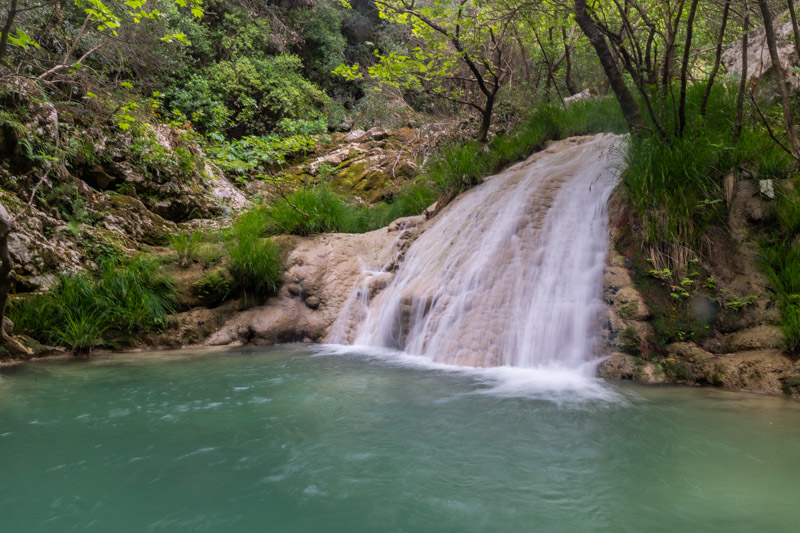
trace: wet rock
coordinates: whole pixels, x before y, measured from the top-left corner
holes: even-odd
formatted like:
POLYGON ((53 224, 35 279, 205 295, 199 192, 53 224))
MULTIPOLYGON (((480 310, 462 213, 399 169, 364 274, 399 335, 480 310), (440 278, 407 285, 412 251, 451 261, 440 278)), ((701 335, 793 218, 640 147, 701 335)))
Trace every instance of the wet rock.
POLYGON ((668 345, 666 348, 667 353, 674 357, 678 357, 685 361, 692 362, 701 363, 714 358, 712 354, 693 343, 685 342, 679 342, 668 345))
POLYGON ((618 353, 614 353, 599 364, 596 370, 596 376, 608 379, 634 379, 636 371, 636 362, 635 358, 629 355, 618 353))
POLYGON ((417 216, 412 216, 400 218, 394 221, 387 226, 387 231, 391 233, 405 230, 418 227, 420 225, 425 221, 425 217, 422 214, 417 216))
POLYGON ((651 384, 659 384, 666 383, 668 379, 663 369, 660 365, 652 363, 645 363, 636 367, 634 374, 634 379, 639 382, 651 384))

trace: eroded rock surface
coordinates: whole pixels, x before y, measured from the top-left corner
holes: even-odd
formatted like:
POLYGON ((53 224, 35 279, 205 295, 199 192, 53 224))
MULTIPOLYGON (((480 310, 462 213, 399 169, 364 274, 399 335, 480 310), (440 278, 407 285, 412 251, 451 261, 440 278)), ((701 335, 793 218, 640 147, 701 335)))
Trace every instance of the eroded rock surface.
MULTIPOLYGON (((302 239, 288 255, 285 282, 278 295, 268 300, 265 305, 253 308, 234 315, 204 342, 209 345, 220 345, 244 343, 271 344, 282 342, 324 342, 334 323, 351 301, 356 289, 368 279, 383 279, 382 284, 373 284, 372 289, 376 293, 391 280, 396 263, 409 242, 421 228, 422 216, 415 220, 405 219, 389 227, 363 234, 325 234, 302 239)), ((354 324, 342 324, 342 328, 349 329, 354 324)))

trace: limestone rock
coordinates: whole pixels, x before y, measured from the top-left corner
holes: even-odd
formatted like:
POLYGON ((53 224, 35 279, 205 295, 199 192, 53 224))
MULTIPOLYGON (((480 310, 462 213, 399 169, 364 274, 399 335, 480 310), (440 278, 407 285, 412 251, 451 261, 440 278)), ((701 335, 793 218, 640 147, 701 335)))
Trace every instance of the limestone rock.
POLYGON ((634 287, 628 286, 620 289, 614 296, 612 306, 622 319, 640 321, 645 320, 650 317, 650 312, 645 303, 642 297, 634 287))
POLYGON ((327 234, 298 239, 286 260, 287 269, 284 278, 288 281, 275 297, 268 300, 265 304, 234 315, 217 331, 210 335, 205 342, 210 345, 251 342, 257 344, 302 341, 305 337, 319 343, 327 339, 336 321, 343 340, 350 334, 360 305, 357 296, 359 287, 366 287, 374 276, 374 270, 387 263, 395 252, 395 243, 400 235, 382 229, 364 234, 327 234))
POLYGON ((315 296, 309 296, 309 297, 305 299, 305 305, 309 308, 313 310, 315 310, 319 308, 320 303, 321 303, 319 298, 315 296))
POLYGON ((609 379, 633 379, 636 372, 636 362, 635 358, 629 355, 619 353, 615 353, 604 359, 598 366, 596 370, 596 376, 609 379))
POLYGON ((778 349, 782 347, 785 341, 785 337, 777 327, 768 325, 755 326, 756 327, 736 332, 725 336, 722 340, 726 352, 740 352, 767 349, 778 349))
MULTIPOLYGON (((794 49, 792 24, 788 19, 788 11, 781 16, 775 16, 774 25, 778 55, 781 65, 786 73, 788 83, 792 89, 796 91, 800 89, 800 74, 791 67, 798 66, 798 58, 794 49)), ((749 83, 761 80, 771 73, 772 61, 767 45, 765 28, 761 26, 749 32, 748 37, 747 70, 749 83)), ((737 75, 741 77, 743 69, 742 56, 742 39, 738 39, 721 55, 722 62, 729 76, 737 75)))
POLYGON ((666 347, 667 353, 674 357, 676 356, 686 361, 693 362, 703 362, 715 358, 712 354, 693 343, 685 342, 672 343, 666 347))

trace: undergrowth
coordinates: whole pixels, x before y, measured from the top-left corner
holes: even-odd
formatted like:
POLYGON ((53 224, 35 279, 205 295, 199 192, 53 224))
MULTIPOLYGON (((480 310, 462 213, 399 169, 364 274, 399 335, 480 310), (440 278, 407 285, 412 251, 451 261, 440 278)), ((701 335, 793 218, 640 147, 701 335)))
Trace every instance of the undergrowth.
POLYGON ((247 295, 260 299, 264 299, 269 296, 276 293, 282 282, 283 267, 281 250, 278 244, 271 239, 266 237, 266 230, 268 226, 268 212, 263 206, 245 213, 238 218, 232 228, 230 241, 226 244, 230 259, 229 272, 247 295))
POLYGON ((794 190, 779 189, 776 210, 776 223, 771 236, 761 244, 760 255, 762 267, 775 291, 782 315, 781 329, 786 339, 786 350, 791 353, 800 353, 800 248, 797 243, 797 239, 800 234, 800 195, 794 190))
POLYGON ((395 197, 371 206, 359 205, 334 191, 324 183, 298 190, 284 199, 280 197, 269 205, 267 224, 272 232, 305 235, 326 232, 360 233, 384 227, 398 218, 420 214, 440 196, 460 192, 479 183, 484 177, 526 157, 543 147, 548 141, 579 135, 610 131, 621 133, 627 129, 616 99, 608 97, 577 102, 565 108, 548 104, 537 106, 528 118, 507 135, 500 135, 487 144, 473 142, 452 144, 441 148, 426 167, 418 180, 408 185, 395 197))
POLYGON ((548 104, 540 105, 508 135, 499 135, 487 144, 474 142, 452 144, 441 149, 426 168, 425 177, 440 193, 459 192, 478 184, 485 177, 529 156, 534 152, 543 148, 548 141, 557 140, 577 135, 584 135, 606 132, 623 133, 628 130, 617 102, 612 96, 575 102, 566 107, 548 104))
MULTIPOLYGON (((656 269, 669 269, 679 275, 684 274, 691 259, 708 252, 704 236, 711 226, 723 226, 727 213, 723 179, 730 173, 755 175, 762 179, 785 177, 792 167, 792 159, 780 150, 756 121, 747 121, 738 138, 734 134, 735 101, 736 93, 734 88, 716 84, 709 102, 707 116, 704 121, 699 112, 704 86, 695 84, 687 93, 687 114, 690 118, 682 138, 671 135, 665 139, 655 133, 649 136, 634 136, 630 141, 623 182, 641 223, 643 236, 656 269)), ((660 114, 666 118, 663 124, 664 131, 671 132, 676 128, 669 118, 673 116, 672 108, 666 107, 660 114)))
POLYGON ((76 353, 87 353, 97 346, 113 346, 116 342, 143 332, 163 329, 168 325, 169 317, 177 308, 176 287, 174 280, 164 274, 157 261, 150 258, 138 257, 127 261, 105 259, 101 263, 96 277, 84 273, 62 274, 54 288, 46 293, 11 301, 8 314, 15 325, 16 330, 41 342, 66 346, 76 353))

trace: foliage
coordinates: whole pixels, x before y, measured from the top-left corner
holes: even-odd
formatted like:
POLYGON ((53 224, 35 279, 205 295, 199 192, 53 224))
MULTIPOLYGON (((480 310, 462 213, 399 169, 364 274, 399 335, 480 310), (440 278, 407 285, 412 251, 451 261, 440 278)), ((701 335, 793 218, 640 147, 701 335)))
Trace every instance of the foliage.
POLYGON ((250 132, 256 135, 265 135, 283 119, 305 119, 322 117, 328 97, 302 75, 302 63, 299 57, 291 54, 282 54, 274 57, 260 58, 245 56, 212 64, 205 69, 192 75, 181 88, 167 91, 167 99, 173 106, 192 118, 201 131, 211 132, 216 131, 225 132, 237 136, 250 132))
POLYGON ((170 313, 175 312, 177 305, 175 282, 162 271, 154 260, 140 257, 121 262, 111 259, 101 262, 97 277, 83 273, 65 274, 60 277, 57 285, 49 292, 12 301, 9 310, 9 315, 18 331, 46 343, 57 343, 67 345, 76 353, 86 352, 99 345, 109 345, 115 337, 162 329, 167 326, 170 313))
POLYGON ((299 120, 283 119, 277 125, 275 132, 265 136, 248 136, 229 141, 222 136, 209 136, 209 151, 214 161, 222 170, 241 176, 246 176, 253 172, 262 173, 267 171, 269 167, 285 164, 288 157, 309 152, 315 148, 317 136, 327 130, 327 121, 323 118, 315 120, 299 120))
POLYGON ((228 245, 230 260, 229 270, 234 279, 243 289, 247 295, 263 299, 276 293, 282 283, 283 269, 283 261, 280 246, 271 239, 265 238, 268 219, 266 211, 262 208, 258 208, 243 214, 236 221, 232 229, 232 237, 228 245))
POLYGON ((195 260, 198 255, 199 247, 199 232, 180 232, 170 236, 170 244, 175 251, 177 256, 178 263, 181 268, 187 268, 195 260))
POLYGON ((199 280, 193 284, 193 288, 197 295, 204 304, 210 307, 214 307, 222 303, 232 291, 232 284, 230 280, 223 269, 217 269, 208 272, 199 280))

